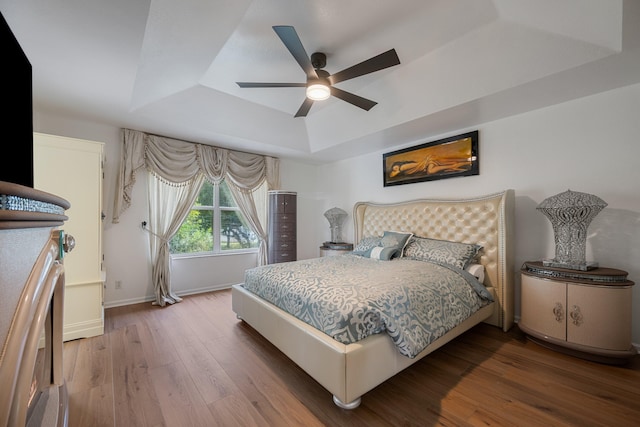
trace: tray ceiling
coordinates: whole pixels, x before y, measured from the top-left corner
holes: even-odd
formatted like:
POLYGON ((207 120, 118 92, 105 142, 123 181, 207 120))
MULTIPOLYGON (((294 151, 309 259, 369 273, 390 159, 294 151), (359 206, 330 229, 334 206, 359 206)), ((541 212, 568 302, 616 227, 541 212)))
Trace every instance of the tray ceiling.
POLYGON ((640 82, 640 2, 629 0, 402 0, 391 2, 384 0, 258 0, 254 1, 168 0, 140 1, 123 0, 70 2, 66 0, 0 0, 2 12, 32 64, 34 108, 38 109, 202 143, 315 162, 326 162, 401 145, 473 127, 481 123, 635 83, 640 82), (327 72, 334 73, 394 47, 402 64, 335 85, 379 103, 367 112, 333 97, 326 101, 315 102, 306 118, 292 117, 304 99, 304 88, 241 89, 236 81, 305 82, 304 73, 272 29, 273 25, 294 25, 308 54, 319 50, 327 55, 327 72))

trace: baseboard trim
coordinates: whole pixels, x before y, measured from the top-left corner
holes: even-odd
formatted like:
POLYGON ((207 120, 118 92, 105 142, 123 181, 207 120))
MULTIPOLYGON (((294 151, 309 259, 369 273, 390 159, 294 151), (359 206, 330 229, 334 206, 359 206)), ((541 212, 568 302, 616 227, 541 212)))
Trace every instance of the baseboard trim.
MULTIPOLYGON (((104 307, 105 309, 148 302, 153 302, 156 298, 153 296, 144 296, 144 297, 125 299, 105 302, 104 307)), ((175 291, 176 295, 181 296, 195 295, 196 294, 205 293, 225 289, 229 289, 234 283, 228 283, 230 284, 225 284, 202 288, 191 289, 189 290, 175 291)))
POLYGON ((104 334, 104 323, 103 319, 95 319, 93 320, 64 325, 63 336, 63 340, 64 342, 77 339, 86 338, 102 335, 104 334))

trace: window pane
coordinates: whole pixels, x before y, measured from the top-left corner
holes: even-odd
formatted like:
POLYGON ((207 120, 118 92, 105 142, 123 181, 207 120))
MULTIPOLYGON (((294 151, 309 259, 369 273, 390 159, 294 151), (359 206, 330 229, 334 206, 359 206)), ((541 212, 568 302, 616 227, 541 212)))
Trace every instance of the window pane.
POLYGON ((237 206, 226 183, 226 181, 222 181, 219 186, 219 206, 222 207, 237 207, 237 206))
POLYGON ((245 223, 243 218, 234 201, 228 186, 223 180, 218 186, 205 181, 191 211, 170 243, 170 254, 215 253, 219 251, 229 251, 258 248, 259 242, 256 236, 245 223), (218 206, 214 203, 217 196, 218 206), (219 222, 215 218, 219 215, 219 222))
POLYGON ((226 210, 220 212, 221 216, 221 227, 220 246, 221 250, 233 250, 251 248, 258 248, 258 240, 255 234, 250 229, 250 228, 244 225, 241 219, 241 214, 237 211, 226 210))
POLYGON ((209 210, 200 210, 192 209, 189 214, 174 237, 170 240, 170 253, 175 254, 206 252, 213 251, 213 211, 209 210))
POLYGON ((213 206, 213 191, 214 187, 212 184, 205 180, 194 205, 195 206, 213 206))

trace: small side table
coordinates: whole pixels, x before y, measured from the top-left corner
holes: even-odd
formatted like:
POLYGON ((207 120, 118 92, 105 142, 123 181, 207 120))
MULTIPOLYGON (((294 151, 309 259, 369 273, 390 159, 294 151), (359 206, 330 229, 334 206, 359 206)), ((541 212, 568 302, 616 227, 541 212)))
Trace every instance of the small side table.
POLYGON ((353 244, 346 243, 337 244, 328 246, 324 245, 319 247, 320 251, 320 256, 323 257, 339 255, 353 251, 353 244))
POLYGON ((627 279, 627 272, 610 268, 598 268, 586 271, 581 271, 545 266, 540 261, 524 262, 521 271, 521 318, 517 326, 533 341, 544 346, 579 357, 604 363, 617 364, 625 363, 637 353, 631 343, 632 295, 633 282, 627 279))

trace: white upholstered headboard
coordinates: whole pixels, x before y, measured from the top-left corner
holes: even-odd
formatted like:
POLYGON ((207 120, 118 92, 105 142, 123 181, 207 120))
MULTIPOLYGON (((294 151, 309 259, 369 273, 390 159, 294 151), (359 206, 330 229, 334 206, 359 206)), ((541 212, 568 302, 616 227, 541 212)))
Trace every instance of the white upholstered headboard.
POLYGON ((476 243, 483 246, 480 262, 485 268, 485 286, 493 289, 498 301, 494 314, 487 322, 500 327, 506 332, 513 325, 514 319, 514 245, 514 190, 506 190, 499 193, 467 199, 450 200, 422 199, 390 204, 359 202, 355 204, 353 214, 354 220, 355 242, 366 236, 381 236, 385 230, 411 232, 418 236, 468 243, 476 243))

